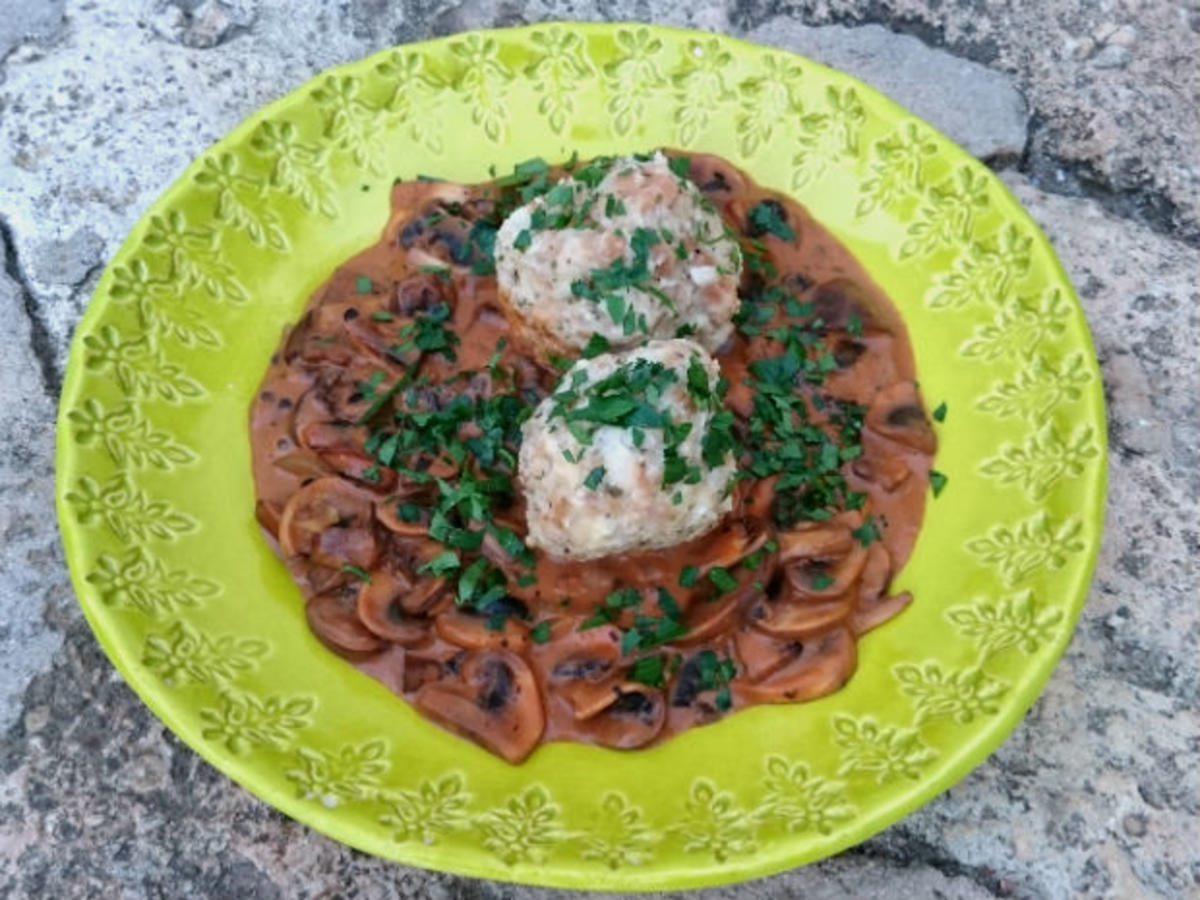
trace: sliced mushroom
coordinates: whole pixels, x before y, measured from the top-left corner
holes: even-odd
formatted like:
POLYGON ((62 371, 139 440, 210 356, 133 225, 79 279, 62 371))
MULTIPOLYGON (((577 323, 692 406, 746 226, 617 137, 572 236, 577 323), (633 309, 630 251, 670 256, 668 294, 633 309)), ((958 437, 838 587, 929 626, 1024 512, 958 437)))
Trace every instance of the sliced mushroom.
POLYGON ((912 601, 912 594, 906 591, 899 594, 887 596, 880 595, 869 601, 861 601, 858 608, 849 620, 850 629, 857 635, 864 634, 894 617, 904 610, 912 601))
POLYGON ((368 569, 374 561, 375 543, 370 530, 372 519, 372 503, 365 494, 341 478, 329 476, 316 480, 301 488, 290 497, 280 517, 279 536, 281 547, 287 556, 312 555, 318 562, 336 568, 347 562, 368 569))
POLYGON ((932 454, 936 449, 936 438, 929 420, 925 413, 914 383, 906 381, 896 383, 878 392, 870 403, 864 419, 865 426, 880 435, 899 444, 927 454, 932 454))
POLYGON ((451 286, 431 273, 419 273, 405 278, 395 285, 390 307, 391 311, 403 317, 410 318, 419 312, 426 311, 447 300, 451 286))
POLYGON ((255 513, 259 524, 273 537, 278 538, 281 517, 282 511, 278 503, 260 498, 256 503, 255 513))
POLYGON ((548 642, 532 646, 531 651, 539 670, 546 671, 552 684, 565 687, 575 680, 597 685, 608 681, 620 658, 619 644, 621 635, 617 628, 607 625, 581 630, 576 629, 576 620, 568 617, 550 620, 550 633, 548 642))
POLYGON ((827 330, 845 332, 849 330, 852 320, 857 320, 864 330, 886 330, 886 315, 879 313, 880 306, 863 285, 848 278, 838 277, 814 286, 804 294, 803 299, 812 304, 814 318, 819 319, 827 330))
POLYGON ((720 198, 740 192, 745 183, 744 177, 725 161, 715 156, 703 154, 691 157, 688 177, 704 192, 720 198))
POLYGON ((739 629, 734 635, 734 645, 739 664, 739 671, 752 681, 759 682, 789 663, 803 651, 803 644, 794 640, 782 640, 755 629, 739 629))
POLYGON ((502 627, 495 629, 490 627, 492 616, 458 609, 452 609, 438 616, 435 622, 435 629, 441 638, 457 646, 473 650, 488 649, 505 649, 523 653, 529 645, 528 627, 511 615, 504 616, 502 627))
POLYGON ((755 628, 780 639, 794 639, 807 638, 826 630, 846 619, 852 612, 854 606, 853 597, 846 596, 829 600, 807 601, 800 599, 761 599, 750 611, 749 618, 755 628))
POLYGON ((369 490, 380 493, 386 493, 393 490, 397 481, 397 473, 392 469, 381 465, 361 451, 355 450, 337 450, 321 453, 320 457, 323 462, 346 478, 350 478, 369 490))
POLYGON ((884 592, 891 574, 891 556, 880 540, 876 540, 867 547, 867 559, 861 574, 857 594, 860 603, 876 599, 884 592))
POLYGON ((524 760, 539 742, 545 726, 545 716, 534 675, 528 666, 519 656, 504 650, 485 650, 470 654, 463 665, 461 679, 455 682, 441 681, 425 685, 416 694, 415 705, 434 720, 515 764, 524 760))
POLYGON ((317 479, 332 474, 332 470, 317 456, 307 451, 298 450, 276 458, 272 462, 275 467, 303 479, 317 479))
POLYGON ((850 549, 840 557, 826 558, 800 559, 784 566, 784 573, 791 588, 799 597, 828 599, 841 596, 847 592, 863 570, 867 556, 866 549, 856 542, 852 542, 850 549))
POLYGON ((400 503, 427 494, 428 485, 420 484, 401 478, 397 486, 400 492, 376 504, 375 511, 376 517, 381 524, 391 532, 407 537, 421 537, 427 535, 433 511, 429 507, 414 503, 416 515, 411 522, 400 515, 400 503))
POLYGON ((311 597, 306 604, 306 616, 310 627, 316 636, 336 651, 345 654, 361 654, 375 652, 383 646, 383 641, 363 625, 358 616, 353 590, 337 589, 311 597))
POLYGON ((856 666, 855 642, 848 629, 838 628, 814 641, 804 644, 802 651, 788 663, 760 682, 738 681, 733 684, 734 693, 751 703, 779 703, 813 699, 834 692, 843 686, 853 673, 856 666))
POLYGON ((838 524, 818 525, 809 522, 805 527, 800 527, 778 533, 779 553, 780 562, 789 563, 801 559, 825 559, 841 556, 849 552, 853 546, 853 539, 849 528, 838 524))
POLYGON ((854 474, 865 481, 877 485, 887 492, 893 491, 906 481, 911 474, 911 469, 902 457, 877 451, 871 448, 869 440, 864 440, 864 454, 852 462, 851 469, 854 474))
POLYGON ((361 585, 357 598, 357 616, 369 630, 383 639, 408 647, 415 646, 426 640, 429 635, 429 620, 409 614, 404 608, 403 601, 415 586, 402 574, 385 570, 378 570, 370 574, 370 580, 361 585))
POLYGON ((580 717, 586 724, 577 730, 595 743, 616 749, 633 749, 644 746, 654 740, 662 730, 666 720, 666 704, 661 691, 638 683, 624 682, 604 687, 601 701, 594 704, 588 715, 580 717))

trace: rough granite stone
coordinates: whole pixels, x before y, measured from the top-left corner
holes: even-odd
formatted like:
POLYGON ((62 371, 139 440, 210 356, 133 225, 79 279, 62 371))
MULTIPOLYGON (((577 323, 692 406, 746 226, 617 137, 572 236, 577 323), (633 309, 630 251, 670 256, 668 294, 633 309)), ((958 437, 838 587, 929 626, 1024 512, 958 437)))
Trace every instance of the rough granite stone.
POLYGON ((974 155, 989 161, 1015 161, 1025 149, 1028 112, 1024 99, 1005 75, 942 50, 933 49, 915 37, 897 34, 880 25, 811 27, 789 19, 775 18, 746 33, 747 39, 797 52, 855 76, 875 86, 917 116, 929 122, 974 155))
MULTIPOLYGON (((819 864, 743 886, 700 892, 706 898, 1032 898, 1200 897, 1200 788, 1195 775, 1200 754, 1200 615, 1194 598, 1200 593, 1200 342, 1194 122, 1187 104, 1195 91, 1200 7, 1148 2, 1136 6, 1058 0, 1045 4, 926 3, 922 0, 730 0, 730 4, 635 0, 358 0, 272 4, 246 0, 96 0, 59 5, 0 0, 0 226, 5 262, 0 291, 0 488, 0 900, 382 898, 538 900, 568 895, 428 873, 362 856, 286 819, 211 769, 153 718, 110 667, 82 618, 63 568, 52 507, 53 406, 69 337, 101 268, 140 214, 192 157, 249 113, 318 71, 393 43, 473 27, 549 19, 647 19, 714 30, 751 29, 778 15, 815 25, 877 22, 1010 75, 1031 104, 1030 140, 1018 167, 1003 176, 1053 239, 1081 295, 1094 331, 1109 400, 1111 454, 1108 526, 1089 602, 1065 658, 1025 721, 993 756, 952 790, 865 844, 819 864)), ((855 29, 836 28, 813 38, 847 54, 864 39, 855 29)), ((946 95, 971 97, 975 66, 946 95)), ((915 52, 874 32, 884 54, 915 52)))
POLYGON ((1091 195, 1109 209, 1200 246, 1200 86, 1200 1, 1142 0, 1138 2, 1096 2, 1092 0, 1039 0, 1035 2, 932 2, 928 0, 731 0, 730 19, 735 28, 750 30, 778 16, 814 25, 878 23, 1012 76, 1033 111, 1028 151, 1020 166, 1043 190, 1091 195))

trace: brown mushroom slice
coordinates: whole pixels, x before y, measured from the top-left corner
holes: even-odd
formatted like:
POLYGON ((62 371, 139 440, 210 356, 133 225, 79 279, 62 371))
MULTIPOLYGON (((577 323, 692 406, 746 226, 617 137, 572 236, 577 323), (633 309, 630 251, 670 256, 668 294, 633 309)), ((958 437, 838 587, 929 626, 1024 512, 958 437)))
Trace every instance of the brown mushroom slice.
POLYGON ((400 504, 411 497, 426 493, 427 486, 401 478, 398 484, 399 493, 377 504, 375 510, 377 520, 386 528, 393 533, 407 537, 422 537, 427 535, 432 515, 432 509, 415 503, 416 516, 410 521, 400 514, 400 504))
POLYGON ((875 484, 889 492, 896 490, 911 474, 911 469, 902 457, 873 450, 868 440, 864 440, 864 455, 852 462, 851 467, 853 474, 865 481, 875 484))
POLYGON ((777 533, 780 563, 789 563, 799 559, 805 559, 839 557, 849 552, 853 546, 853 539, 849 528, 832 524, 823 526, 800 528, 777 533))
POLYGON ((877 598, 884 592, 891 574, 891 556, 880 540, 876 540, 867 547, 867 559, 861 574, 857 593, 860 603, 877 598))
POLYGON ((298 450, 273 459, 272 463, 276 468, 303 479, 315 479, 333 474, 331 469, 318 457, 306 451, 298 450))
POLYGON ((511 616, 505 616, 502 627, 497 629, 489 627, 491 616, 459 609, 452 609, 438 616, 435 622, 435 629, 441 638, 457 646, 472 650, 501 649, 524 652, 529 644, 528 627, 511 616))
POLYGON ((306 617, 310 628, 318 638, 337 652, 345 654, 361 654, 374 652, 383 646, 383 641, 363 624, 358 617, 354 593, 341 589, 334 590, 314 596, 306 602, 306 617))
POLYGON ((848 629, 839 628, 805 644, 800 653, 786 665, 758 683, 735 679, 733 686, 735 695, 751 703, 781 703, 808 700, 827 695, 841 688, 853 673, 856 666, 855 642, 848 629))
POLYGON ((781 640, 754 629, 739 629, 734 635, 734 646, 739 665, 739 671, 752 681, 761 681, 789 663, 803 651, 803 645, 794 640, 781 640))
POLYGON ((535 678, 529 667, 519 656, 504 650, 484 650, 470 654, 463 665, 461 681, 453 682, 442 681, 426 684, 417 691, 414 701, 419 710, 443 726, 477 743, 513 764, 523 761, 539 742, 545 726, 545 716, 535 678))
POLYGON ((297 423, 295 430, 297 441, 302 447, 316 452, 333 451, 352 451, 363 446, 369 432, 365 427, 340 424, 328 421, 308 421, 303 423, 297 423))
POLYGON ((334 526, 326 529, 318 535, 310 553, 312 559, 320 564, 333 568, 352 566, 365 570, 373 568, 379 556, 379 544, 370 528, 334 526))
POLYGON ((350 478, 369 490, 381 493, 389 492, 396 486, 397 474, 393 469, 382 466, 365 454, 356 450, 340 450, 321 453, 320 457, 323 462, 345 477, 350 478))
POLYGON ((279 536, 281 546, 286 556, 306 555, 311 553, 320 536, 333 527, 355 526, 362 528, 370 523, 372 516, 372 502, 360 491, 344 480, 334 476, 328 476, 313 481, 294 493, 288 500, 280 517, 279 536))
POLYGON ((539 670, 546 672, 553 685, 567 685, 574 681, 582 681, 597 684, 608 680, 620 657, 619 643, 621 638, 620 630, 610 624, 578 631, 576 619, 565 617, 550 620, 548 642, 533 645, 531 653, 539 670))
POLYGON ((784 572, 791 589, 799 596, 809 598, 834 598, 845 594, 861 573, 865 565, 867 557, 866 548, 854 541, 849 551, 838 559, 830 560, 822 559, 798 560, 784 566, 784 572))
POLYGON ((784 599, 759 601, 750 612, 750 618, 755 628, 780 639, 793 639, 806 638, 824 631, 846 619, 852 612, 854 605, 851 595, 841 598, 819 601, 788 600, 784 599))
POLYGON ((717 568, 732 568, 743 559, 759 550, 766 542, 769 536, 766 530, 749 531, 740 523, 728 527, 714 537, 711 544, 705 547, 706 555, 704 563, 699 566, 699 574, 702 578, 710 571, 717 568))
POLYGON ((278 538, 282 509, 278 503, 259 498, 256 503, 255 512, 256 518, 262 528, 273 537, 278 538))
POLYGON ((936 438, 914 383, 910 381, 903 381, 891 385, 877 393, 870 403, 864 418, 864 425, 876 433, 903 446, 931 455, 936 449, 936 438))
POLYGON ((395 285, 390 305, 391 311, 405 318, 410 318, 419 312, 427 311, 447 299, 449 284, 440 280, 433 273, 420 273, 406 277, 395 285))
POLYGON ((449 601, 449 584, 446 579, 427 574, 419 579, 409 590, 401 594, 399 601, 401 609, 406 613, 414 616, 419 615, 432 616, 439 609, 443 601, 449 601))
POLYGON ((887 330, 887 314, 880 311, 880 305, 870 293, 860 283, 844 277, 838 277, 812 287, 804 295, 802 299, 812 304, 814 318, 820 319, 826 329, 833 331, 848 331, 853 320, 857 319, 864 330, 887 330))
POLYGON ((889 620, 904 610, 912 601, 912 594, 906 591, 895 595, 884 596, 880 595, 869 601, 861 601, 858 607, 849 620, 849 626, 856 635, 860 636, 889 620))
POLYGON ((655 739, 662 730, 666 720, 667 709, 662 691, 638 683, 624 682, 608 687, 606 702, 586 719, 586 725, 579 730, 591 741, 610 748, 628 750, 645 746, 655 739))
POLYGON ((694 604, 683 619, 688 631, 671 643, 684 646, 708 640, 731 627, 736 620, 747 590, 751 589, 748 585, 742 588, 736 589, 714 601, 702 602, 694 604))
POLYGON ((402 574, 385 570, 377 570, 371 574, 369 581, 363 583, 359 589, 357 600, 357 616, 369 630, 383 639, 408 647, 419 645, 429 637, 429 621, 410 614, 404 608, 401 601, 413 590, 413 584, 402 574))

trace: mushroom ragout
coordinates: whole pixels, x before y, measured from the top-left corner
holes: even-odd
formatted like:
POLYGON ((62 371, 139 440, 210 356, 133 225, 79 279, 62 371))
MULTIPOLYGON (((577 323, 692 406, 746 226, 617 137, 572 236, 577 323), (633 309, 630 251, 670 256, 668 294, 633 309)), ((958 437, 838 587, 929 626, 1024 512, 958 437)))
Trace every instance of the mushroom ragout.
POLYGON ((838 690, 855 671, 857 637, 903 610, 912 597, 888 592, 892 577, 907 559, 921 523, 936 439, 916 386, 912 350, 899 314, 854 258, 795 201, 763 189, 718 156, 669 153, 549 166, 535 159, 486 184, 463 185, 423 178, 394 184, 390 218, 379 243, 344 263, 317 292, 274 356, 250 413, 258 517, 306 598, 307 623, 325 645, 403 697, 425 716, 516 764, 543 741, 572 740, 631 750, 755 704, 804 701, 838 690), (559 331, 546 343, 547 309, 531 328, 529 284, 576 307, 551 310, 554 322, 605 322, 599 332, 559 331), (696 328, 679 300, 692 284, 706 297, 727 285, 722 319, 696 328), (676 515, 683 503, 710 503, 702 516, 676 515))

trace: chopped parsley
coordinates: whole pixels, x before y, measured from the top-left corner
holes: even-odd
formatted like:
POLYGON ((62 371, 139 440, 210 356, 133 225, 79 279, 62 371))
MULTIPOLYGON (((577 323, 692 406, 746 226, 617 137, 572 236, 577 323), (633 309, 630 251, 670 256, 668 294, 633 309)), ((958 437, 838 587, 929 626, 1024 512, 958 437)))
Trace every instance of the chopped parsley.
POLYGON ((530 637, 536 644, 544 644, 550 640, 551 635, 550 622, 547 620, 539 623, 532 628, 530 632, 530 637))
POLYGON ((678 579, 678 582, 681 587, 690 588, 696 584, 699 576, 699 570, 697 566, 693 565, 687 565, 682 569, 678 579))
POLYGON ((597 489, 601 483, 604 477, 606 471, 604 466, 598 466, 589 471, 583 482, 584 486, 593 491, 597 489))
POLYGON ((373 285, 372 281, 369 277, 359 275, 356 279, 356 292, 359 294, 369 294, 373 289, 373 285))
POLYGON ((933 410, 932 415, 933 420, 940 423, 945 421, 948 409, 947 404, 943 401, 933 410))
POLYGON ((929 475, 929 480, 933 495, 936 499, 943 492, 949 480, 947 475, 936 470, 931 469, 929 475))
POLYGON ((366 583, 370 583, 371 579, 370 574, 365 570, 357 565, 349 564, 342 564, 341 571, 351 574, 360 580, 366 583))
POLYGON ((782 206, 778 201, 770 200, 764 200, 757 204, 749 210, 747 217, 749 224, 748 233, 753 237, 759 237, 765 234, 771 234, 783 240, 790 242, 795 242, 796 234, 786 220, 786 214, 782 206))

